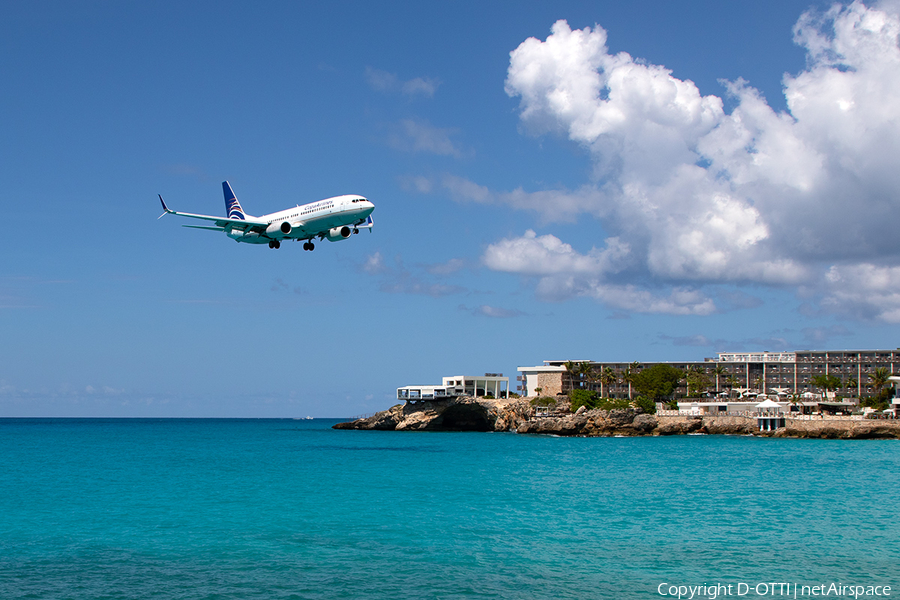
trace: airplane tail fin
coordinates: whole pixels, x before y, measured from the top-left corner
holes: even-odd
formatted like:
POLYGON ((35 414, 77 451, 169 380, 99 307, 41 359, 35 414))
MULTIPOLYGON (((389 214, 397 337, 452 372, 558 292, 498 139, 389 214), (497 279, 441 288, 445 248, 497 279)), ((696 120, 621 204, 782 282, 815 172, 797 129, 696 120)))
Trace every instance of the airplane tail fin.
POLYGON ((234 219, 245 220, 245 214, 228 181, 222 183, 226 209, 227 218, 234 219))

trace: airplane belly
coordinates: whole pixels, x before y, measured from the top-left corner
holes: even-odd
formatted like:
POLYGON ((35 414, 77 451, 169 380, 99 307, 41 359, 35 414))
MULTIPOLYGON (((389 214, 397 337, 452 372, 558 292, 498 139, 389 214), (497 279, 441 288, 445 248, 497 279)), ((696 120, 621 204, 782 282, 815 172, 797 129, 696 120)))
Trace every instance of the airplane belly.
POLYGON ((229 237, 240 243, 259 244, 264 244, 269 243, 270 239, 255 232, 250 232, 234 229, 227 232, 228 237, 229 237))
POLYGON ((321 215, 300 223, 292 223, 292 229, 290 233, 278 237, 300 240, 326 234, 332 229, 345 226, 353 226, 363 221, 375 208, 367 208, 358 210, 343 210, 337 213, 321 215))
POLYGON ((260 236, 255 237, 245 238, 236 239, 236 241, 240 243, 257 244, 267 244, 271 240, 260 236))
MULTIPOLYGON (((313 221, 306 223, 302 229, 305 238, 311 235, 317 235, 335 227, 341 226, 355 221, 355 219, 349 217, 344 213, 339 215, 326 215, 318 218, 313 221)), ((292 238, 294 236, 292 231, 292 238)))

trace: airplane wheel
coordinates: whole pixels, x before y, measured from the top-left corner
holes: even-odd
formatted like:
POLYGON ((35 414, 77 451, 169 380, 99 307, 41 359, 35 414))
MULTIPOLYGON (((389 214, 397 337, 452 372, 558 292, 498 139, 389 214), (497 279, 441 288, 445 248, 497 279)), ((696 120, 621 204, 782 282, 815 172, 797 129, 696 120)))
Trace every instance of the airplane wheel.
POLYGON ((309 250, 312 251, 315 249, 315 246, 311 241, 309 245, 309 250))
POLYGON ((353 234, 358 234, 359 232, 358 228, 354 228, 353 230, 353 234))
POLYGON ((274 248, 274 243, 273 241, 269 241, 268 244, 269 248, 272 249, 274 248))
POLYGON ((304 242, 303 247, 304 252, 309 250, 309 242, 304 242))
POLYGON ((280 241, 276 241, 278 240, 274 241, 274 247, 275 249, 279 249, 280 247, 280 241))

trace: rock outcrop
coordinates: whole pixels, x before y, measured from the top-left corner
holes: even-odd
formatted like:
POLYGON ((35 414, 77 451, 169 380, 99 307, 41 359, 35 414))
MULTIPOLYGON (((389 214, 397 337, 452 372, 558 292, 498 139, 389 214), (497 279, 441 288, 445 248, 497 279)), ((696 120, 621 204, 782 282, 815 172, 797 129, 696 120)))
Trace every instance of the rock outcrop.
POLYGON ((505 431, 514 430, 532 417, 533 409, 527 401, 522 399, 494 399, 463 397, 453 399, 400 404, 369 417, 335 425, 334 429, 367 429, 409 431, 505 431))
POLYGON ((535 416, 535 410, 526 399, 493 399, 461 397, 447 400, 400 404, 369 417, 335 425, 335 429, 393 430, 402 431, 515 431, 519 433, 548 434, 563 436, 617 436, 713 434, 811 438, 856 439, 900 438, 900 421, 864 420, 811 420, 787 419, 786 426, 771 432, 760 432, 755 418, 739 416, 657 416, 644 413, 639 409, 579 410, 575 413, 556 413, 545 416, 535 416))
POLYGON ((536 419, 520 424, 517 429, 517 433, 542 433, 560 435, 598 436, 623 436, 646 435, 651 434, 658 426, 657 420, 654 416, 646 414, 631 408, 626 409, 616 409, 608 411, 596 409, 563 416, 536 419))
POLYGON ((771 434, 775 437, 792 437, 834 439, 900 439, 900 422, 893 420, 815 421, 798 420, 788 419, 784 428, 780 428, 771 434))
POLYGON ((657 418, 634 409, 598 410, 581 410, 576 413, 534 418, 534 409, 526 399, 493 399, 460 397, 447 400, 401 404, 396 405, 373 416, 335 425, 335 429, 391 430, 402 431, 516 431, 520 433, 538 433, 573 436, 583 436, 646 435, 654 433, 658 425, 657 418))

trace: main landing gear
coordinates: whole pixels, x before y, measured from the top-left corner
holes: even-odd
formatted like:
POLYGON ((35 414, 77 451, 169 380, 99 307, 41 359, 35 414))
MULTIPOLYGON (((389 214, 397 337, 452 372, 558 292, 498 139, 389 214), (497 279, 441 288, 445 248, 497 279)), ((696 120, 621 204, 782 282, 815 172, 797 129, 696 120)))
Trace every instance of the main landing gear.
POLYGON ((280 241, 276 240, 272 240, 268 242, 268 245, 270 249, 276 249, 280 248, 280 241))
POLYGON ((315 244, 310 241, 306 241, 308 242, 304 242, 303 247, 304 250, 309 251, 313 251, 315 248, 315 244))

